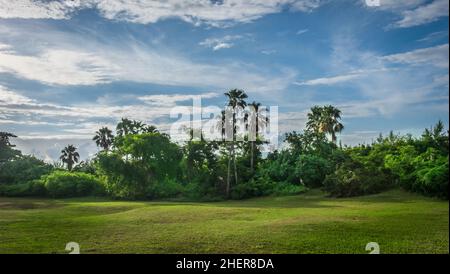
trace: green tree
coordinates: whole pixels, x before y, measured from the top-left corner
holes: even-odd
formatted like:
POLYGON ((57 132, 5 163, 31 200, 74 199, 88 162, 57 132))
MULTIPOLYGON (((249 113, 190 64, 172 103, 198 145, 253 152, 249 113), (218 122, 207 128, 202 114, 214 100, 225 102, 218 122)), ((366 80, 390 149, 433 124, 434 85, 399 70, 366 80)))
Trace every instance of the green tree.
POLYGON ((269 122, 269 118, 264 115, 260 112, 261 110, 261 103, 260 103, 253 101, 253 102, 249 104, 250 108, 250 115, 248 118, 250 131, 253 137, 253 132, 254 134, 255 140, 251 140, 251 152, 250 165, 252 174, 254 172, 255 158, 255 148, 256 144, 260 141, 259 139, 259 135, 260 129, 264 128, 268 123, 269 122))
POLYGON ((229 154, 227 174, 227 178, 226 193, 227 197, 229 197, 231 184, 230 182, 231 172, 231 161, 233 161, 234 167, 234 172, 235 184, 237 184, 238 180, 237 166, 236 162, 236 158, 235 139, 237 131, 237 115, 238 111, 243 110, 247 104, 244 99, 248 98, 247 94, 243 90, 237 89, 233 89, 228 92, 224 94, 228 99, 228 107, 230 107, 232 112, 232 119, 231 123, 232 127, 232 139, 229 146, 229 154))
POLYGON ((110 154, 100 153, 98 159, 99 172, 107 178, 107 188, 109 193, 113 196, 118 197, 135 199, 154 198, 158 197, 159 190, 168 185, 180 185, 175 183, 180 177, 180 164, 182 156, 182 151, 176 144, 171 142, 167 136, 159 133, 146 133, 144 134, 131 134, 121 137, 122 139, 118 148, 110 154))
POLYGON ((61 152, 60 160, 64 163, 67 164, 67 168, 70 172, 71 171, 75 163, 78 163, 79 159, 80 156, 78 152, 76 152, 77 148, 76 147, 72 145, 68 145, 68 146, 64 148, 61 152))
POLYGON ((114 137, 111 130, 106 127, 103 127, 97 131, 95 136, 93 138, 97 146, 101 147, 104 151, 109 151, 110 147, 112 146, 114 137))
POLYGON ((16 138, 17 136, 11 133, 7 132, 0 132, 0 165, 2 162, 6 162, 13 159, 21 154, 20 151, 13 149, 16 146, 12 144, 11 145, 10 138, 16 138))
POLYGON ((321 107, 319 106, 314 106, 311 110, 307 115, 308 119, 307 126, 308 129, 318 133, 326 133, 331 135, 332 142, 336 144, 337 140, 336 133, 340 133, 344 128, 343 124, 340 122, 341 118, 341 111, 335 107, 330 105, 321 107))

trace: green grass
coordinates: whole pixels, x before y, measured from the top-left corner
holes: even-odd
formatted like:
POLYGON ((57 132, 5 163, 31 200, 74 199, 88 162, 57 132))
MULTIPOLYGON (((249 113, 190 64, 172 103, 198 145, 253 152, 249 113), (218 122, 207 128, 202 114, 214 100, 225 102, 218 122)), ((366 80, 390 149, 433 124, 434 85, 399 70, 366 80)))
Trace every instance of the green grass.
POLYGON ((135 202, 112 201, 92 198, 56 200, 38 199, 0 198, 0 253, 66 253, 64 249, 67 242, 74 241, 80 243, 81 253, 367 253, 364 246, 369 242, 379 242, 381 253, 449 253, 449 201, 442 201, 396 190, 376 195, 343 199, 326 198, 322 192, 314 191, 297 196, 281 197, 269 197, 246 200, 211 203, 135 202))

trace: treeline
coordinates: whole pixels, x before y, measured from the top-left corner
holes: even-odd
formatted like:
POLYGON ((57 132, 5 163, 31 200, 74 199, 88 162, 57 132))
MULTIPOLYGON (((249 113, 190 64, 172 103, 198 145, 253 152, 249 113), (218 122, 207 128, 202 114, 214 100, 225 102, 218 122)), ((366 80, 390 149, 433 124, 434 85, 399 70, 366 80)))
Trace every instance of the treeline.
MULTIPOLYGON (((246 128, 257 128, 255 140, 236 141, 238 112, 246 106, 247 95, 242 90, 232 90, 226 93, 228 105, 233 111, 232 120, 232 141, 226 140, 224 134, 225 121, 223 117, 218 122, 223 138, 217 141, 207 141, 202 138, 190 140, 182 144, 178 144, 152 126, 124 118, 117 125, 115 132, 105 127, 98 130, 92 140, 102 149, 97 155, 88 161, 79 162, 80 156, 72 144, 62 150, 60 159, 64 166, 50 165, 32 156, 23 155, 9 142, 16 135, 0 132, 0 196, 27 196, 72 197, 89 195, 110 197, 120 199, 174 199, 205 200, 238 199, 268 195, 292 195, 301 193, 311 188, 321 188, 334 197, 345 197, 377 193, 395 187, 400 187, 426 195, 448 199, 448 165, 449 139, 442 122, 438 122, 434 127, 425 130, 421 137, 415 138, 410 135, 400 136, 392 133, 386 137, 380 136, 372 144, 349 147, 338 145, 336 135, 343 130, 340 110, 332 106, 314 106, 309 113, 307 127, 301 133, 292 132, 285 135, 286 148, 269 153, 263 158, 261 148, 266 144, 258 134, 269 122, 269 118, 259 113, 257 119, 247 119, 246 128)), ((253 109, 259 109, 261 104, 252 102, 253 109)), ((194 131, 190 130, 190 135, 194 137, 194 131)))

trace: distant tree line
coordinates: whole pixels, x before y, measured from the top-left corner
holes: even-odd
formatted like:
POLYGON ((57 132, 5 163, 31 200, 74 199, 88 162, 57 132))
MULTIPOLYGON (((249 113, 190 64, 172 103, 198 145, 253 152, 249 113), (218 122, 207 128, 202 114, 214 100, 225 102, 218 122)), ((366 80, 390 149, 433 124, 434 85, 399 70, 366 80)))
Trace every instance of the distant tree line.
MULTIPOLYGON (((219 140, 206 142, 201 131, 199 140, 193 138, 182 144, 174 143, 167 134, 159 132, 155 127, 141 122, 124 118, 116 125, 115 134, 107 127, 100 128, 92 139, 101 150, 92 159, 82 162, 75 146, 69 145, 61 151, 61 165, 50 165, 32 156, 24 155, 11 144, 10 139, 16 137, 13 133, 0 132, 0 196, 46 196, 50 197, 107 196, 118 199, 172 199, 205 200, 238 199, 269 195, 295 195, 313 188, 320 188, 335 197, 345 197, 378 193, 392 188, 399 187, 426 195, 448 199, 448 167, 449 137, 441 121, 417 138, 410 135, 401 136, 391 133, 385 137, 381 135, 371 144, 348 147, 337 144, 337 136, 344 128, 341 119, 342 112, 334 106, 313 106, 307 116, 306 128, 301 132, 292 132, 285 134, 286 148, 268 153, 264 158, 261 148, 266 144, 258 133, 271 121, 257 110, 262 107, 259 102, 246 103, 247 96, 244 91, 235 89, 225 93, 227 104, 232 110, 232 119, 228 122, 223 111, 217 125, 223 137, 219 140), (236 141, 238 129, 238 111, 249 104, 257 111, 253 113, 257 117, 244 116, 246 127, 256 129, 256 139, 250 140, 246 135, 243 141, 236 141), (231 123, 232 140, 225 139, 225 125, 231 123)), ((194 129, 188 129, 190 136, 194 137, 194 129)))

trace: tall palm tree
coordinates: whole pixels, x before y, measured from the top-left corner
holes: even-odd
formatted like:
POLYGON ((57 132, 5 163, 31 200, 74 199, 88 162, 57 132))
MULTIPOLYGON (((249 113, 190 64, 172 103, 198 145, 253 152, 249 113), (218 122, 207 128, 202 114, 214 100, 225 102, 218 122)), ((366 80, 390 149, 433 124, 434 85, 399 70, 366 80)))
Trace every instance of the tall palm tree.
POLYGON ((308 120, 306 124, 307 128, 308 129, 313 131, 317 133, 323 132, 323 108, 319 106, 313 106, 307 116, 308 120))
POLYGON ((317 133, 326 133, 331 135, 332 141, 335 145, 337 140, 336 133, 340 133, 344 128, 343 124, 339 121, 341 118, 341 111, 335 107, 331 105, 321 107, 319 106, 314 106, 311 111, 307 116, 308 117, 307 128, 317 133))
POLYGON ((124 136, 130 134, 148 133, 152 133, 157 132, 155 127, 151 126, 148 126, 140 121, 132 120, 131 120, 127 118, 122 118, 120 122, 117 124, 116 131, 118 136, 124 136))
POLYGON ((122 118, 120 122, 118 123, 116 127, 116 131, 118 136, 124 136, 132 133, 133 121, 130 120, 126 118, 122 118))
POLYGON ((64 148, 61 152, 62 154, 60 157, 60 158, 62 162, 67 164, 67 167, 69 171, 71 171, 73 167, 73 165, 79 161, 79 157, 80 157, 78 152, 76 152, 76 147, 72 145, 68 145, 68 146, 64 148))
POLYGON ((131 124, 131 133, 134 134, 139 134, 139 133, 143 132, 146 126, 145 124, 139 121, 133 120, 131 124))
POLYGON ((226 117, 225 110, 223 110, 222 109, 221 114, 218 118, 217 125, 216 127, 218 131, 219 129, 221 136, 221 141, 224 142, 225 142, 226 124, 226 117))
POLYGON ((109 151, 109 149, 113 143, 113 139, 114 137, 111 130, 106 127, 102 127, 102 128, 97 131, 96 130, 96 134, 93 138, 93 139, 96 143, 96 145, 100 147, 105 151, 109 151))
POLYGON ((254 155, 255 143, 258 142, 259 138, 259 132, 260 128, 262 128, 267 125, 268 121, 268 117, 267 117, 260 113, 261 103, 258 103, 254 101, 248 105, 251 107, 251 111, 249 120, 250 122, 249 126, 251 132, 254 132, 255 136, 255 140, 251 140, 251 163, 250 163, 252 173, 254 170, 254 155))
POLYGON ((12 145, 10 142, 10 138, 16 138, 17 136, 11 133, 7 132, 0 132, 0 144, 11 147, 13 147, 16 145, 12 145))
POLYGON ((341 118, 341 111, 337 108, 331 105, 329 105, 324 107, 324 131, 332 136, 332 143, 336 144, 337 140, 336 135, 336 133, 341 133, 344 128, 343 124, 339 121, 341 118))
POLYGON ((238 179, 235 148, 235 138, 237 130, 236 123, 236 116, 239 109, 244 109, 247 104, 244 99, 249 98, 244 91, 239 89, 233 89, 228 92, 224 94, 228 99, 228 107, 230 107, 232 111, 232 122, 231 120, 232 128, 232 139, 231 144, 229 147, 229 153, 228 168, 227 179, 226 194, 229 198, 230 190, 230 186, 231 160, 233 160, 234 166, 234 172, 235 182, 237 185, 238 179))
POLYGON ((144 133, 157 133, 159 132, 155 126, 151 125, 143 125, 141 131, 144 133))

